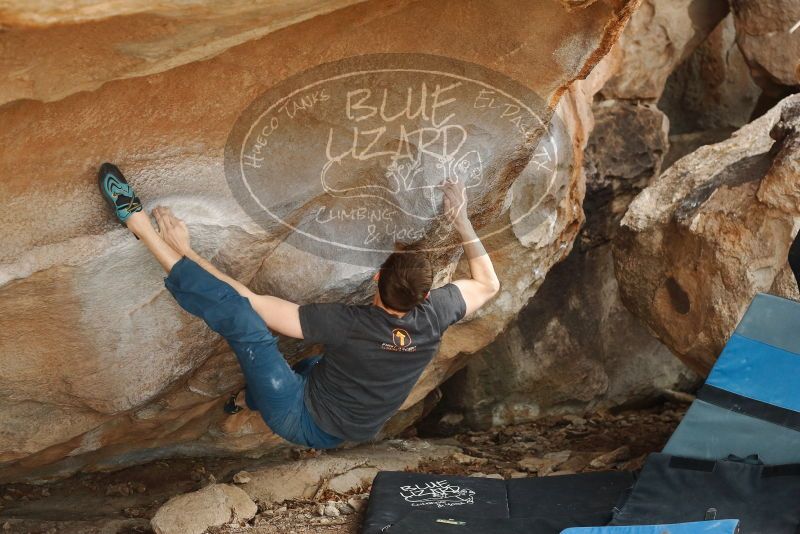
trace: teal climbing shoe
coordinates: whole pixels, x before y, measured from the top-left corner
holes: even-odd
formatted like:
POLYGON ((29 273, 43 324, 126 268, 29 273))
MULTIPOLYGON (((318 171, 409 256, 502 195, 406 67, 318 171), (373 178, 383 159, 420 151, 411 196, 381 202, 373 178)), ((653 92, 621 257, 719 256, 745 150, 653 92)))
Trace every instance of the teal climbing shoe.
POLYGON ((134 213, 142 210, 142 206, 132 187, 127 182, 120 170, 114 165, 110 163, 103 163, 100 168, 98 177, 100 189, 103 195, 113 208, 116 216, 120 222, 124 225, 129 217, 134 213))

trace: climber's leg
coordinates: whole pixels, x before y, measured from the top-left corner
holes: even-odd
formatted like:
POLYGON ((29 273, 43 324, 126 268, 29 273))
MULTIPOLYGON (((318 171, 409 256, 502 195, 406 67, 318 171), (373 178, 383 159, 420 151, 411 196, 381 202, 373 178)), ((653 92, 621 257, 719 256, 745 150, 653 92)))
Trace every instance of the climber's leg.
POLYGON ((188 258, 181 255, 158 234, 145 213, 137 196, 118 168, 110 164, 102 164, 98 178, 101 192, 112 208, 118 220, 129 228, 148 248, 169 275, 164 283, 182 307, 205 321, 211 329, 225 337, 238 358, 248 386, 246 393, 249 406, 258 410, 269 427, 278 435, 291 442, 316 448, 331 448, 341 444, 341 440, 322 431, 311 418, 304 401, 305 377, 293 372, 277 347, 276 339, 269 330, 264 321, 253 309, 248 299, 231 286, 240 283, 220 273, 229 283, 213 275, 188 258))
POLYGON ((276 338, 269 330, 263 320, 253 309, 248 299, 242 296, 232 287, 209 273, 190 259, 183 257, 174 265, 165 281, 165 285, 183 308, 204 320, 210 328, 225 337, 239 360, 247 385, 246 393, 248 404, 253 409, 257 409, 269 427, 277 434, 291 442, 316 448, 330 448, 340 445, 342 440, 326 433, 317 427, 304 403, 305 377, 292 371, 278 347, 276 338))
POLYGON ((162 239, 155 230, 148 217, 144 212, 140 200, 120 170, 115 165, 108 163, 103 163, 100 168, 98 175, 98 183, 101 193, 113 210, 116 217, 120 223, 127 226, 135 236, 142 240, 167 273, 181 256, 162 239))
MULTIPOLYGON (((301 360, 292 366, 292 369, 295 373, 304 377, 308 377, 314 366, 321 361, 322 357, 320 356, 313 356, 301 360)), ((247 408, 251 410, 257 411, 256 403, 249 391, 245 388, 238 393, 235 398, 235 404, 242 408, 247 408)))
POLYGON ((146 246, 168 274, 173 267, 182 257, 182 256, 167 244, 156 231, 147 215, 143 212, 136 212, 127 219, 126 225, 146 246))
POLYGON ((800 287, 800 233, 798 233, 793 242, 790 248, 788 256, 788 260, 791 268, 793 272, 799 287, 800 287))

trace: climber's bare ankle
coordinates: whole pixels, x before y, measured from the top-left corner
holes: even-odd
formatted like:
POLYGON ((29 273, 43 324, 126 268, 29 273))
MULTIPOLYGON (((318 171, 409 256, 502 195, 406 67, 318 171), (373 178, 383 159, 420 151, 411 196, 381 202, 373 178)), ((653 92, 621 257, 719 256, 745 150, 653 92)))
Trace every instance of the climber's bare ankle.
POLYGON ((141 229, 143 224, 151 224, 148 215, 144 211, 140 211, 130 215, 125 223, 130 230, 135 232, 136 229, 141 229))
POLYGON ((151 222, 148 214, 144 210, 131 214, 125 223, 127 227, 137 238, 141 238, 142 235, 149 230, 153 230, 151 222))

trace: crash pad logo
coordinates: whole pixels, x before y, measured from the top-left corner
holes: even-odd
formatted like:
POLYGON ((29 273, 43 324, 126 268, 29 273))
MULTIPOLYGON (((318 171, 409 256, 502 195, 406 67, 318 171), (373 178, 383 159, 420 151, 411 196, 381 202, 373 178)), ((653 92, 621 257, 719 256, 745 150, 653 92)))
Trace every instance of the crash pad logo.
POLYGON ((559 138, 547 107, 530 89, 490 69, 450 58, 421 54, 374 54, 348 58, 309 69, 274 85, 257 99, 239 117, 226 143, 225 172, 231 191, 247 213, 270 233, 294 247, 341 262, 374 267, 398 245, 416 243, 418 249, 436 251, 458 246, 443 212, 443 186, 446 181, 463 182, 473 220, 481 238, 502 232, 533 216, 534 225, 551 225, 556 214, 553 202, 561 189, 559 167, 561 145, 571 146, 559 138))
POLYGON ((470 489, 464 488, 451 484, 445 480, 410 486, 402 486, 400 496, 413 507, 430 506, 439 508, 474 504, 474 500, 475 492, 470 489))

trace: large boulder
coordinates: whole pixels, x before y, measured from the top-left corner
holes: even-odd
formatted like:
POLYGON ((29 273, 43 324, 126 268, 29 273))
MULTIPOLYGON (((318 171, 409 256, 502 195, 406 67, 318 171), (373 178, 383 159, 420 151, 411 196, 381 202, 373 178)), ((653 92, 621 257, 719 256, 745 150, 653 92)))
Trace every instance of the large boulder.
MULTIPOLYGON (((475 203, 473 219, 484 234, 505 227, 488 241, 505 289, 487 308, 448 332, 439 354, 403 407, 417 404, 466 361, 466 356, 489 343, 535 292, 549 269, 568 254, 582 219, 583 181, 579 156, 588 125, 587 99, 572 82, 590 72, 619 35, 636 2, 602 1, 568 9, 561 4, 505 0, 421 2, 373 0, 298 23, 234 47, 211 58, 133 77, 110 70, 100 84, 74 83, 68 91, 87 88, 56 101, 17 100, 0 108, 2 154, 0 158, 0 314, 4 319, 0 335, 0 463, 3 480, 64 475, 82 469, 110 468, 174 454, 202 455, 252 451, 261 453, 282 444, 252 412, 226 418, 220 409, 226 395, 243 384, 236 361, 224 343, 196 319, 181 311, 163 287, 163 274, 137 241, 115 223, 96 193, 96 166, 105 159, 120 163, 149 208, 163 202, 188 222, 197 249, 231 274, 251 285, 302 302, 345 298, 350 302, 366 302, 374 290, 370 265, 347 263, 290 245, 284 226, 259 225, 229 186, 224 169, 225 143, 242 110, 268 89, 274 90, 285 78, 319 64, 357 55, 392 52, 437 54, 480 65, 527 84, 544 102, 538 114, 546 126, 557 104, 562 128, 536 129, 522 141, 477 135, 489 150, 483 163, 499 181, 475 203), (561 156, 547 184, 534 179, 542 164, 533 151, 543 138, 558 146, 561 156)), ((306 143, 300 131, 284 152, 289 171, 273 185, 291 200, 296 218, 308 220, 328 198, 312 186, 321 180, 306 143)), ((439 284, 466 270, 465 262, 453 251, 435 256, 439 284)), ((76 43, 86 38, 86 25, 64 21, 51 29, 74 34, 76 43)), ((92 27, 114 34, 119 17, 91 21, 92 27)), ((293 361, 308 349, 285 341, 286 355, 293 361)), ((0 36, 13 40, 27 31, 19 27, 0 36)), ((297 127, 314 127, 300 112, 297 127)))
POLYGON ((757 77, 763 83, 775 83, 788 86, 800 86, 800 29, 797 25, 800 20, 800 4, 794 0, 760 0, 756 2, 748 0, 731 0, 731 7, 735 17, 738 44, 757 77))
POLYGON ((697 372, 707 373, 756 292, 769 292, 797 298, 797 287, 788 282, 787 252, 800 223, 800 143, 800 97, 792 96, 785 99, 762 117, 740 129, 728 140, 701 148, 678 161, 632 202, 622 222, 614 243, 615 266, 623 301, 676 355, 697 372))

